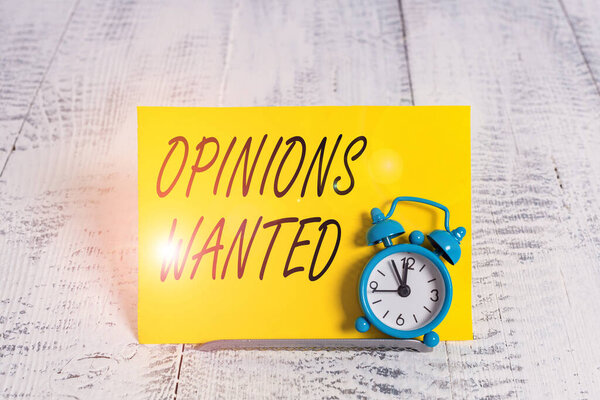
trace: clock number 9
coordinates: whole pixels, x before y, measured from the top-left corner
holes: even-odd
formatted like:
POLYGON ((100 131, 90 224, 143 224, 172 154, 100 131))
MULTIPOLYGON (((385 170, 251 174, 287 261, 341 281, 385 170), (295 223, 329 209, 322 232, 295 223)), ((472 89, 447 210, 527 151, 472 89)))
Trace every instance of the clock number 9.
POLYGON ((374 292, 378 287, 378 282, 376 281, 371 281, 369 284, 369 286, 373 291, 374 292))
POLYGON ((434 293, 435 297, 436 298, 431 298, 430 296, 430 300, 436 302, 439 300, 438 294, 438 290, 436 289, 432 289, 430 293, 434 293))
POLYGON ((396 322, 397 325, 402 326, 404 325, 405 321, 403 317, 402 318, 402 314, 400 314, 397 319, 396 322))

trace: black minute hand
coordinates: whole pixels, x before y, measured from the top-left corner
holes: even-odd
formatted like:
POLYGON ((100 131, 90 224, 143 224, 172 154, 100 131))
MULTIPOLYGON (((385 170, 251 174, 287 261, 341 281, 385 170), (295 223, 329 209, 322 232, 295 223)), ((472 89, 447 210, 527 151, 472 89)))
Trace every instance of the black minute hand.
POLYGON ((404 284, 398 270, 394 260, 391 260, 392 266, 393 271, 396 278, 398 282, 399 286, 404 286, 404 284))
POLYGON ((406 259, 405 257, 403 264, 403 269, 404 267, 402 280, 403 282, 403 286, 406 286, 407 284, 408 265, 408 263, 406 259))

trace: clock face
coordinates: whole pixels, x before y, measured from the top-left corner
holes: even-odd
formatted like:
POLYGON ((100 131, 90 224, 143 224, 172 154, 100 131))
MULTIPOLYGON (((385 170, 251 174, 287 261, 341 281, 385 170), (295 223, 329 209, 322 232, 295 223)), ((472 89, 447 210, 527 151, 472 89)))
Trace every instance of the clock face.
POLYGON ((442 309, 446 293, 444 280, 439 270, 430 259, 418 253, 398 252, 387 256, 375 265, 369 276, 366 299, 375 317, 390 328, 397 330, 408 331, 418 329, 428 324, 439 314, 442 309))

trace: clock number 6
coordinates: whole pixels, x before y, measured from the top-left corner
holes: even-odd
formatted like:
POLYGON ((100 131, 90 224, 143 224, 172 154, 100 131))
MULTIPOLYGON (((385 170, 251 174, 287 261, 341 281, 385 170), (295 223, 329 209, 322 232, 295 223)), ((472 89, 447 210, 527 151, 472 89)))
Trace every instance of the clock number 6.
POLYGON ((405 321, 402 316, 402 314, 400 314, 397 319, 396 322, 397 325, 402 326, 404 325, 405 321))
POLYGON ((436 302, 439 300, 438 294, 438 290, 436 289, 432 289, 430 293, 434 293, 435 297, 436 298, 431 298, 430 296, 430 300, 436 302))
POLYGON ((372 281, 369 283, 369 287, 373 290, 374 293, 375 291, 378 287, 378 282, 376 281, 372 281))

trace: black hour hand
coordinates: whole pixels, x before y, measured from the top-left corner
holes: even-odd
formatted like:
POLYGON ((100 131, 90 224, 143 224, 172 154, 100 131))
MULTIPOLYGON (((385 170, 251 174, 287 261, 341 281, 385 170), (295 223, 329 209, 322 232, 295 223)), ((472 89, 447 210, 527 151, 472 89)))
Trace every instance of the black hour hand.
POLYGON ((394 260, 391 260, 392 268, 392 270, 396 279, 398 282, 399 286, 404 286, 403 280, 402 279, 395 262, 394 260))

